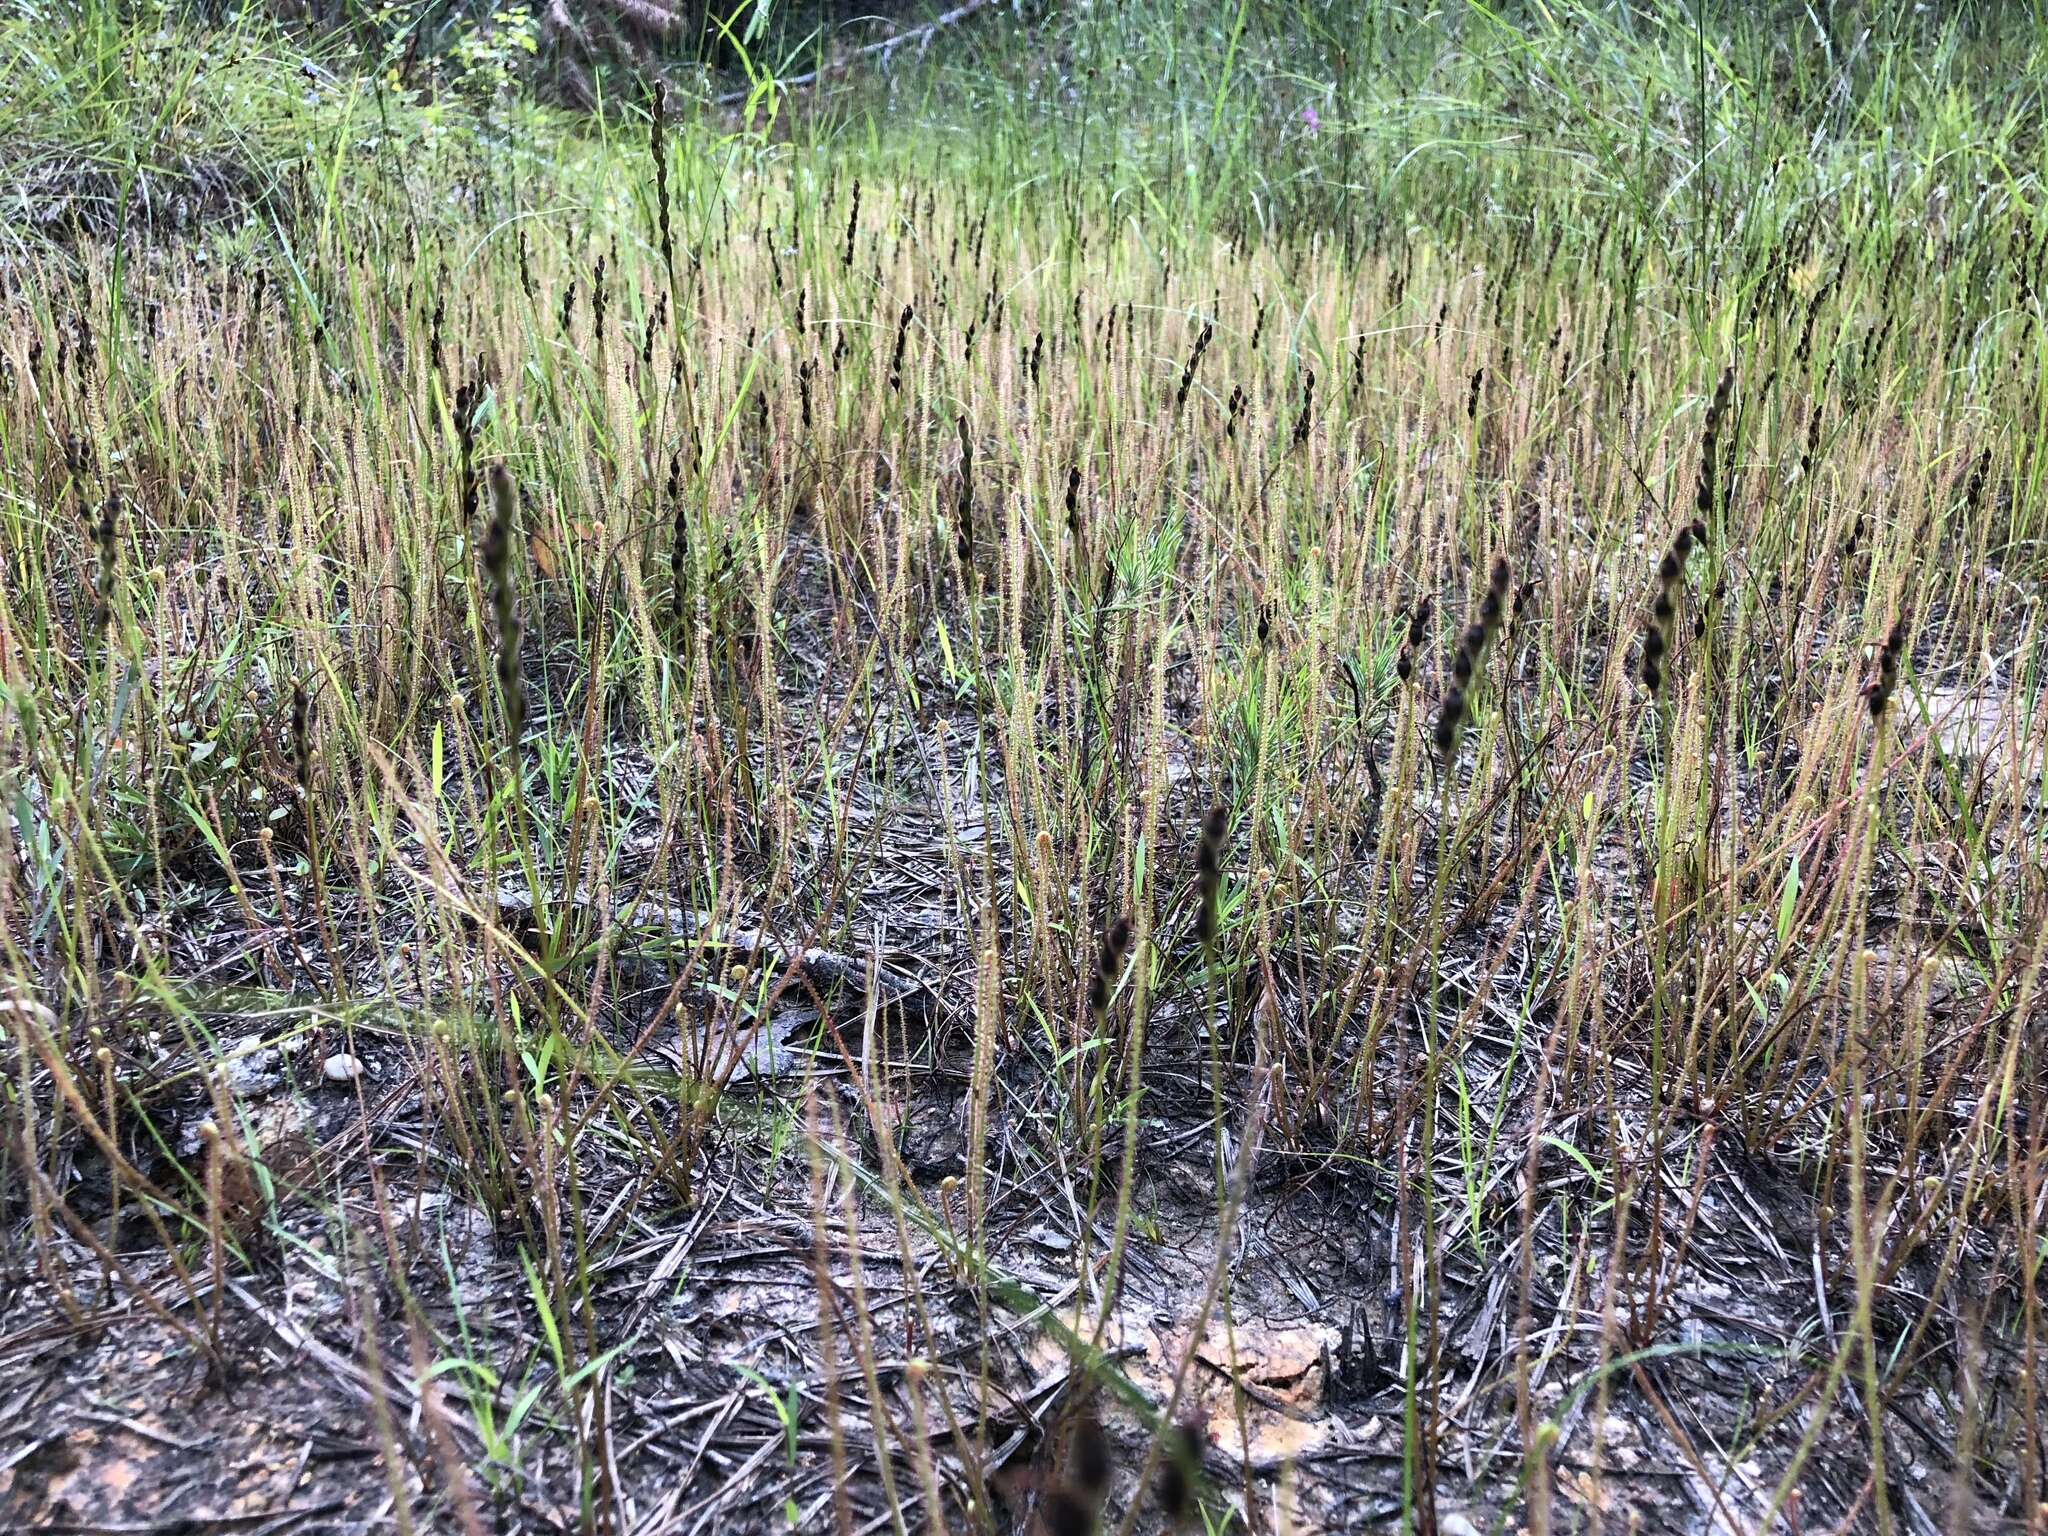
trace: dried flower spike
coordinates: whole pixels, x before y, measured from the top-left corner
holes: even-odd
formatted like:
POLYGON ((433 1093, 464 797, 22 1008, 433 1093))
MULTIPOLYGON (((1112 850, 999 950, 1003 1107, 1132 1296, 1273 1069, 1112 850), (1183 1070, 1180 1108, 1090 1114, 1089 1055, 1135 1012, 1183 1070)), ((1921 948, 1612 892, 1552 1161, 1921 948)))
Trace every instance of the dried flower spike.
POLYGON ((313 762, 311 742, 313 711, 311 702, 302 683, 294 681, 292 695, 291 718, 291 738, 296 774, 303 797, 310 802, 313 784, 313 762))
POLYGON ((1213 945, 1220 931, 1220 901, 1222 881, 1222 862, 1229 821, 1228 809, 1219 803, 1212 806, 1205 816, 1197 851, 1198 895, 1197 933, 1205 948, 1213 945))
POLYGON ((1182 1421, 1171 1430, 1154 1486, 1155 1496, 1169 1524, 1178 1526, 1188 1521, 1195 1512, 1196 1488, 1203 1457, 1204 1445, 1202 1429, 1197 1421, 1191 1418, 1182 1421))
POLYGON ((1406 644, 1413 648, 1420 648, 1427 638, 1427 627, 1433 611, 1433 595, 1426 594, 1415 603, 1411 612, 1406 644))
POLYGON ((523 733, 526 712, 520 654, 521 627, 516 608, 512 564, 512 547, 517 500, 517 489, 505 464, 499 460, 490 466, 489 481, 493 510, 481 551, 498 635, 497 678, 503 707, 508 741, 516 746, 523 733))
POLYGON ((1901 618, 1892 625, 1879 651, 1877 675, 1866 689, 1869 709, 1873 720, 1881 720, 1884 716, 1897 683, 1899 660, 1905 645, 1905 622, 1901 618))
POLYGON ((1098 1503, 1108 1489, 1111 1475, 1111 1463, 1109 1443, 1100 1420, 1092 1410, 1084 1412, 1076 1423, 1070 1445, 1067 1470, 1071 1486, 1098 1503))
POLYGON ((1090 1536, 1097 1528, 1096 1510, 1080 1492, 1066 1484, 1054 1483, 1040 1499, 1040 1516, 1045 1536, 1090 1536))
POLYGON ((1091 1010, 1099 1017, 1105 1012, 1116 983, 1121 977, 1131 938, 1131 927, 1128 918, 1119 916, 1105 932, 1090 993, 1091 1010))
POLYGON ((1462 689, 1454 687, 1443 696, 1434 730, 1434 741, 1438 752, 1447 761, 1454 756, 1466 712, 1466 697, 1462 689))

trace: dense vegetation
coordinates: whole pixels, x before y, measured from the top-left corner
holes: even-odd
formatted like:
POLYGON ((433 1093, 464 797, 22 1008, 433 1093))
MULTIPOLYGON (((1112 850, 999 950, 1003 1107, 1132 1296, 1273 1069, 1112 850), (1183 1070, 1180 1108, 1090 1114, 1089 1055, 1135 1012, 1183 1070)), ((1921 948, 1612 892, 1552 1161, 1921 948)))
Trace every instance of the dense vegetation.
POLYGON ((0 21, 0 793, 13 833, 0 870, 0 1508, 24 1525, 305 1518, 341 1529, 1512 1529, 2033 1529, 2043 1505, 2044 871, 2043 30, 2025 14, 1160 4, 976 13, 896 49, 735 17, 720 79, 620 46, 563 112, 526 12, 354 15, 339 31, 81 0, 0 21))

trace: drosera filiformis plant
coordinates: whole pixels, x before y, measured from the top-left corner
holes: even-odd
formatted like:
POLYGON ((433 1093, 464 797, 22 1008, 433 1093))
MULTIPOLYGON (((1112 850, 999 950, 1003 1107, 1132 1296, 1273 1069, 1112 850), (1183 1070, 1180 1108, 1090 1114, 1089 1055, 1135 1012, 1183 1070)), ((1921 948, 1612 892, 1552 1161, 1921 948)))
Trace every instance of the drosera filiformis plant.
MULTIPOLYGON (((376 1488, 418 1530, 540 1507, 596 1530, 765 1518, 777 1527, 1123 1530, 1574 1523, 1918 1529, 2027 1518, 2042 1496, 2038 1003, 2043 955, 2042 481, 2030 456, 2044 239, 2024 125, 1981 82, 2036 78, 2030 48, 1915 12, 1853 49, 1711 15, 1648 34, 1604 11, 1467 21, 1381 12, 1336 54, 1250 10, 1233 50, 1187 33, 1213 85, 1128 132, 1145 5, 1075 12, 1059 59, 1007 7, 977 7, 875 83, 828 55, 814 96, 757 90, 738 125, 668 89, 565 121, 504 97, 298 80, 243 145, 316 144, 323 195, 175 242, 77 180, 71 234, 10 234, 0 345, 0 792, 14 835, 0 878, 4 1266, 43 1311, 6 1342, 151 1328, 222 1381, 280 1351, 348 1395, 376 1488), (943 43, 970 23, 1002 45, 962 70, 943 43)), ((123 76, 76 31, 41 43, 4 21, 23 98, 123 76)), ((137 42, 164 134, 222 143, 160 59, 137 42)), ((180 147, 119 124, 140 189, 180 147)))

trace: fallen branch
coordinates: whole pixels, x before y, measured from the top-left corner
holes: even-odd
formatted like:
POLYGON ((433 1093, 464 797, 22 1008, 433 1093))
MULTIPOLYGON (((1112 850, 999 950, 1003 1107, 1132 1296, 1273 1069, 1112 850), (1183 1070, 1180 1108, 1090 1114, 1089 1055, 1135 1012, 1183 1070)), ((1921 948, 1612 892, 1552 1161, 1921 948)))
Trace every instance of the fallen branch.
MULTIPOLYGON (((795 90, 847 72, 861 59, 878 54, 885 60, 896 49, 908 43, 926 44, 936 32, 991 6, 996 0, 967 0, 923 25, 856 49, 843 58, 804 74, 772 82, 777 90, 795 90)), ((744 103, 754 95, 757 86, 714 97, 714 105, 729 106, 744 103)))

